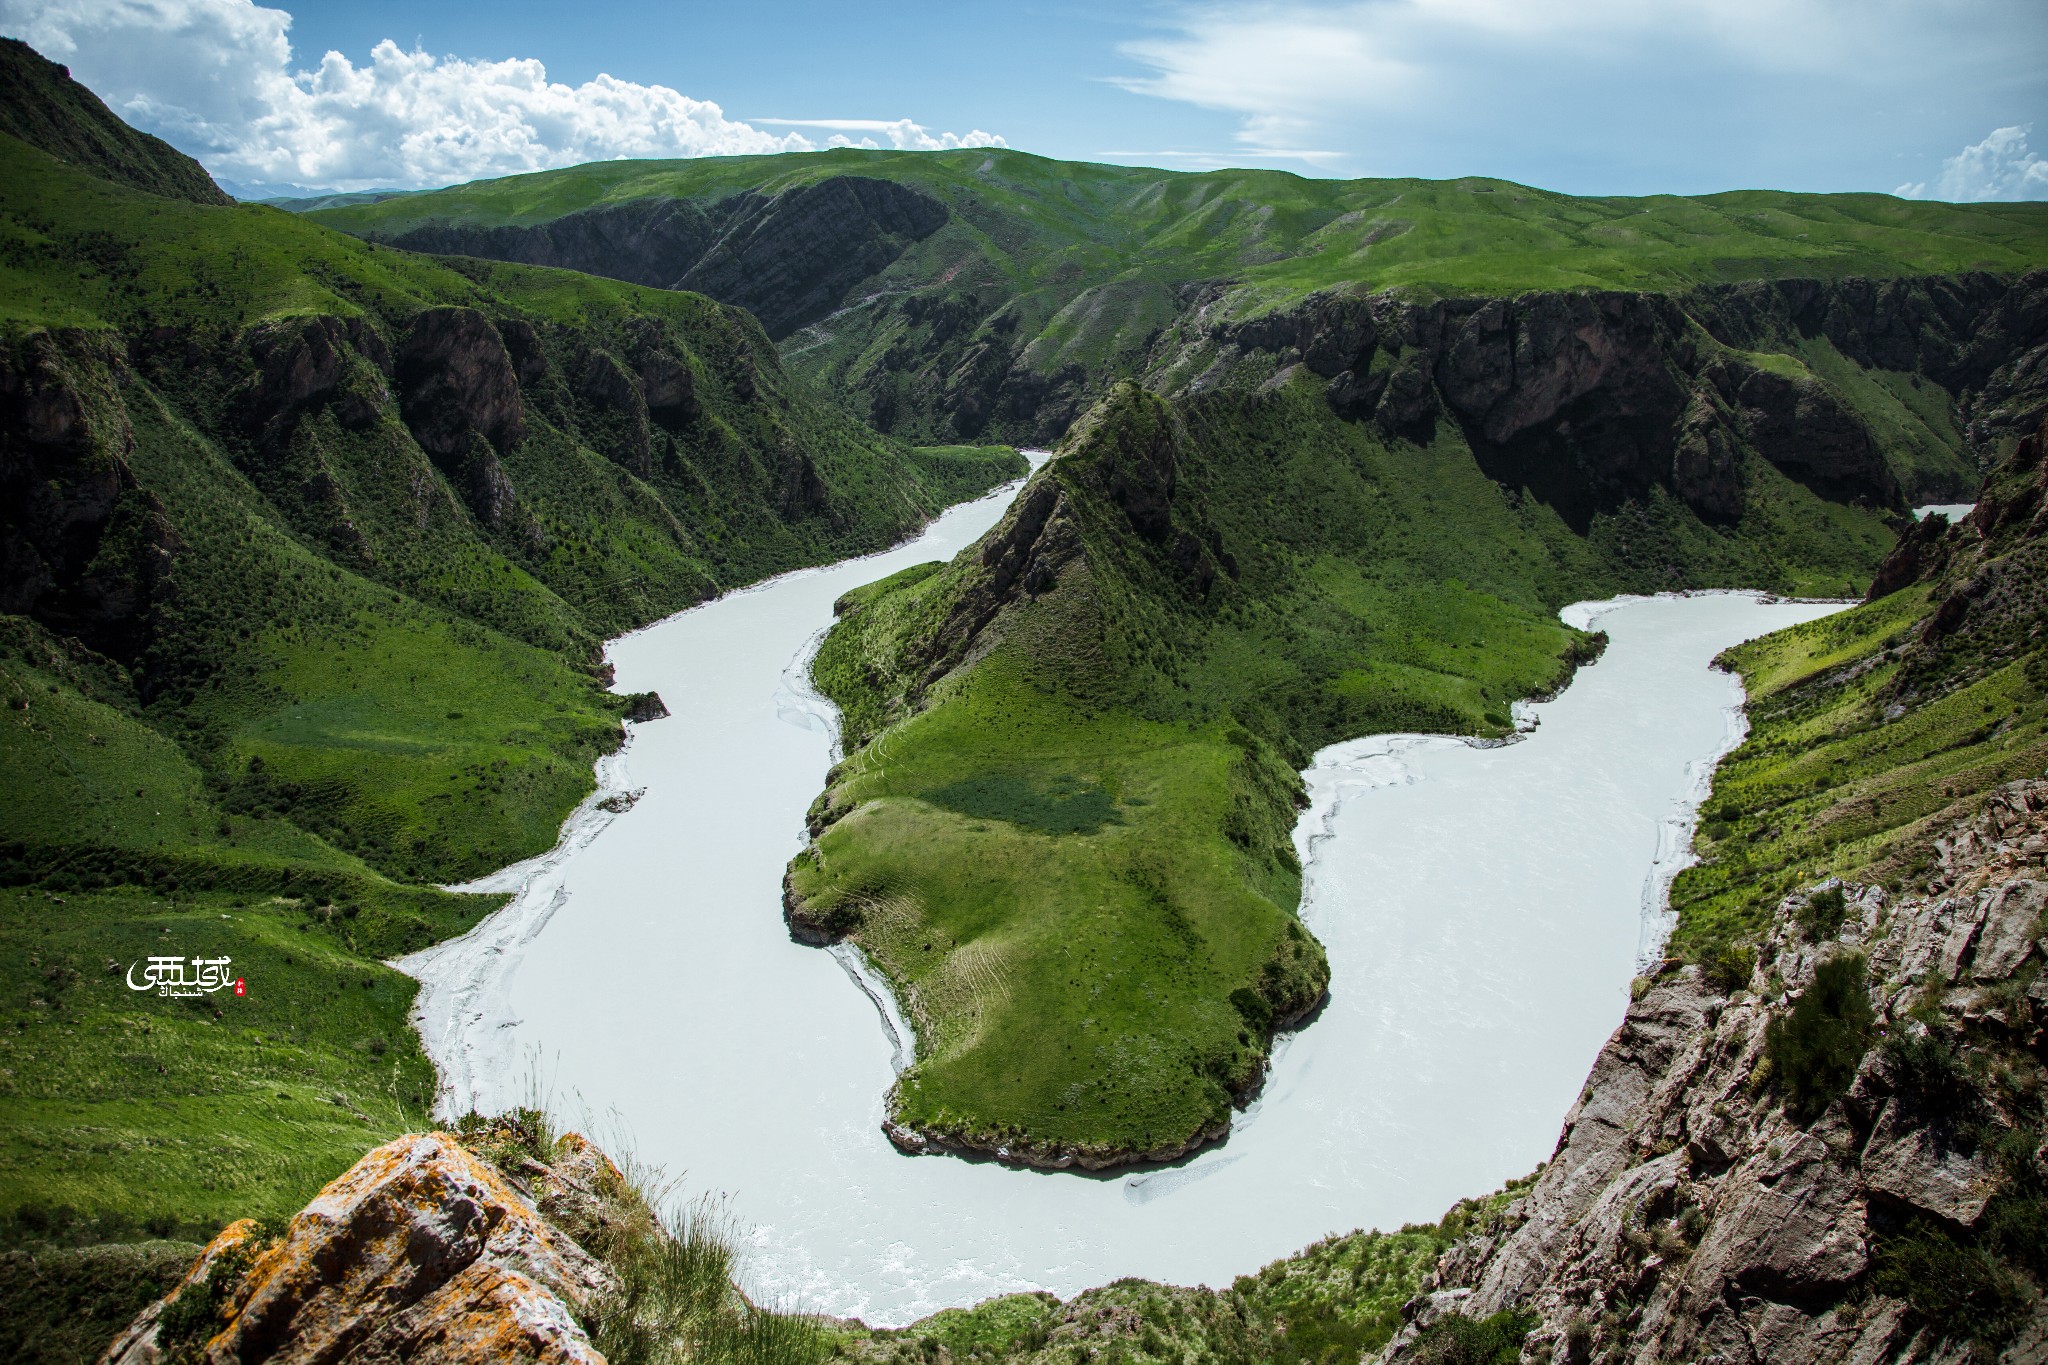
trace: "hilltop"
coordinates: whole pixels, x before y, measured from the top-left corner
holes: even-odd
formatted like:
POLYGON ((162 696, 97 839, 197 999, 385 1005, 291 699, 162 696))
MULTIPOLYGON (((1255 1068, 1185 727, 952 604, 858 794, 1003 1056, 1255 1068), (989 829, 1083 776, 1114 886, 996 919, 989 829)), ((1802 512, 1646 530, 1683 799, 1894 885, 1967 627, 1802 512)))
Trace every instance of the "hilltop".
POLYGON ((1409 302, 1579 290, 1687 295, 1757 280, 1866 281, 2022 272, 2048 259, 2048 208, 2038 204, 1944 205, 1866 194, 1811 195, 1756 190, 1694 197, 1580 198, 1490 179, 1317 181, 1275 171, 1176 172, 1057 161, 1002 149, 908 154, 844 149, 810 154, 597 164, 479 183, 313 214, 320 221, 372 239, 425 250, 565 266, 646 284, 694 288, 757 313, 794 369, 828 382, 879 428, 926 440, 985 435, 1049 443, 1122 377, 1158 382, 1199 335, 1297 309, 1315 293, 1390 294, 1409 302))

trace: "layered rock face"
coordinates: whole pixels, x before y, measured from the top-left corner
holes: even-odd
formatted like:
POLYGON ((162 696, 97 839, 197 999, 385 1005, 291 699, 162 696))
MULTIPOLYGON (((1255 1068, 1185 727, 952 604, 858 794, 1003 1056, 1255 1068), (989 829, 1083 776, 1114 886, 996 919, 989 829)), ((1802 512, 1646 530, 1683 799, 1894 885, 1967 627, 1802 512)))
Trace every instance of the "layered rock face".
POLYGON ((602 1154, 574 1134, 562 1141, 552 1165, 526 1159, 513 1178, 480 1159, 451 1134, 410 1135, 374 1150, 324 1190, 272 1241, 249 1219, 230 1225, 207 1246, 177 1289, 144 1311, 102 1356, 103 1365, 148 1365, 170 1359, 303 1365, 337 1361, 534 1362, 538 1365, 602 1365, 581 1321, 612 1287, 611 1274, 565 1228, 590 1241, 602 1228, 621 1178, 602 1154))
POLYGON ((907 246, 932 234, 947 222, 947 209, 927 194, 891 181, 842 176, 768 195, 750 191, 707 205, 669 199, 645 199, 586 210, 533 227, 491 227, 438 223, 400 235, 392 243, 403 248, 570 268, 650 286, 693 290, 753 312, 777 341, 837 308, 856 285, 885 269, 907 246))
POLYGON ((146 638, 148 620, 177 543, 155 497, 140 487, 130 463, 135 437, 119 392, 129 379, 124 356, 104 335, 40 333, 27 336, 0 356, 0 521, 0 612, 33 615, 61 633, 74 635, 101 652, 132 658, 146 638))
POLYGON ((1711 523, 1737 520, 1745 509, 1740 455, 1749 450, 1827 499, 1897 508, 1903 492, 1868 421, 1816 376, 1761 365, 1752 353, 1822 338, 1857 365, 1926 377, 1960 399, 1973 456, 1986 466, 2033 423, 2047 394, 2037 373, 2048 353, 2048 271, 2014 281, 1983 275, 1913 280, 1779 281, 1701 290, 1682 296, 1610 292, 1411 302, 1391 296, 1320 295, 1290 310, 1245 321, 1196 325, 1224 347, 1194 385, 1227 384, 1239 356, 1258 352, 1326 379, 1331 405, 1350 419, 1371 421, 1390 436, 1427 441, 1441 421, 1455 422, 1487 472, 1505 485, 1527 488, 1579 527, 1597 512, 1663 486, 1711 523))
MULTIPOLYGON (((2048 780, 2019 780, 1998 790, 1979 815, 1942 835, 1930 894, 1901 896, 1876 886, 1841 885, 1847 917, 1839 932, 1816 940, 1800 927, 1810 894, 1785 898, 1747 984, 1721 990, 1690 966, 1647 989, 1599 1056, 1553 1159, 1529 1194, 1510 1206, 1500 1228, 1453 1247, 1383 1361, 1417 1360, 1423 1330, 1450 1312, 1478 1318, 1511 1308, 1536 1315, 1523 1360, 1828 1363, 1970 1359, 1971 1348, 1917 1318, 1875 1248, 1923 1223, 1968 1236, 2017 1177, 1984 1135, 2013 1124, 2012 1101, 2048 1081, 2039 1059, 2048 1013, 2043 910, 2048 907, 2048 780), (1841 957, 1865 963, 1875 1024, 1891 1040, 1864 1053, 1847 1090, 1810 1121, 1794 1116, 1770 1083, 1767 1042, 1772 1020, 1815 984, 1820 964, 1841 957), (1966 1067, 1947 1076, 1958 1093, 1934 1094, 1926 1056, 1953 1056, 1966 1031, 2005 1040, 1994 1067, 1966 1067)), ((1991 1356, 2015 1364, 2048 1355, 2048 1304, 1966 1304, 1959 1334, 2006 1316, 1991 1356)))

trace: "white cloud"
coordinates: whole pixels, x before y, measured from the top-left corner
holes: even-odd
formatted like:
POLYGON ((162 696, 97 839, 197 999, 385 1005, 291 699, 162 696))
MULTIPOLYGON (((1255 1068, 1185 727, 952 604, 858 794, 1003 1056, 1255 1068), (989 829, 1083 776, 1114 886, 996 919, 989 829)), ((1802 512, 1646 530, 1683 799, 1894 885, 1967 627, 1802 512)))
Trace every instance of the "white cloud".
POLYGON ((1185 0, 1163 11, 1159 33, 1120 48, 1138 69, 1110 79, 1125 90, 1229 114, 1241 156, 1327 161, 1341 153, 1353 170, 1445 176, 1540 166, 1569 180, 1594 167, 1624 181, 1672 165, 1726 164, 1770 176, 1778 166, 1842 160, 1826 144, 1857 146, 1876 125, 1920 117, 1957 89, 2005 90, 2024 106, 2040 102, 2040 81, 2030 64, 2048 30, 2039 0, 1955 0, 1938 7, 1916 0, 1268 0, 1249 4, 1185 0))
POLYGON ((761 126, 810 128, 835 130, 835 135, 827 141, 830 146, 858 146, 875 150, 881 146, 872 135, 878 133, 885 137, 889 146, 896 150, 928 151, 986 147, 1006 148, 1009 144, 1000 136, 977 129, 963 135, 947 132, 934 136, 925 127, 910 120, 760 118, 751 121, 761 126), (856 132, 870 135, 856 140, 845 135, 856 132))
MULTIPOLYGON (((539 60, 476 61, 403 50, 389 39, 376 45, 363 66, 332 50, 312 69, 294 69, 289 13, 243 0, 0 0, 0 29, 64 63, 123 117, 170 140, 228 179, 345 189, 430 186, 622 157, 677 157, 810 150, 819 144, 798 131, 775 133, 725 116, 719 105, 658 85, 643 85, 603 75, 577 86, 549 81, 539 60)), ((918 150, 1003 143, 987 132, 933 135, 909 120, 852 122, 885 134, 893 146, 918 150)))
POLYGON ((1894 192, 1904 197, 1937 199, 1955 203, 2048 199, 2048 161, 2029 150, 2027 138, 2032 125, 2017 125, 1996 129, 1981 141, 1944 160, 1942 172, 1931 187, 1927 182, 1903 184, 1894 192))

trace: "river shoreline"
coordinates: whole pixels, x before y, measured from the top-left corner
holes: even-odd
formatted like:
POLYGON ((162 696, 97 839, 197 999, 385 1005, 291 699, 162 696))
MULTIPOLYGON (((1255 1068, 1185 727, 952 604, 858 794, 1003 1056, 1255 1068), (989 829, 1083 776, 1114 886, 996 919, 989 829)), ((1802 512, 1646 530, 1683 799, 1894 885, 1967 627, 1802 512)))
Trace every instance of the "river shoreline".
MULTIPOLYGON (((1658 853, 1657 820, 1693 780, 1684 767, 1724 745, 1732 682, 1708 663, 1727 644, 1817 613, 1744 595, 1690 603, 1643 598, 1600 620, 1615 643, 1554 702, 1518 705, 1513 743, 1373 736, 1386 755, 1330 779, 1353 785, 1298 822, 1296 843, 1311 842, 1301 914, 1329 949, 1335 985, 1314 1026, 1277 1037, 1263 1093, 1233 1118, 1229 1138, 1163 1164, 1056 1173, 991 1160, 907 1161, 883 1134, 886 1095, 905 1060, 909 1031, 886 984, 856 957, 797 946, 780 920, 781 873, 805 840, 805 811, 837 758, 831 718, 801 668, 839 595, 888 571, 965 551, 1001 513, 996 504, 874 562, 801 571, 612 642, 621 691, 658 690, 674 715, 634 729, 606 787, 644 795, 597 831, 586 812, 574 856, 538 877, 531 861, 482 883, 501 890, 526 873, 526 933, 507 915, 496 948, 476 946, 470 967, 499 984, 422 1034, 438 1064, 455 1054, 448 1103, 492 1109, 531 1102, 538 1056, 568 1097, 626 1140, 640 1160, 686 1176, 690 1189, 728 1192, 748 1234, 749 1293, 891 1324, 1014 1291, 1071 1294, 1124 1276, 1217 1286, 1334 1231, 1420 1221, 1543 1160, 1591 1060, 1625 1007, 1639 945, 1644 880, 1658 853)), ((448 960, 424 973, 453 981, 448 960)))
MULTIPOLYGON (((666 709, 658 720, 622 720, 621 746, 596 760, 594 788, 564 820, 552 848, 466 883, 441 887, 457 894, 509 894, 510 900, 464 933, 385 964, 421 983, 410 1018, 437 1075, 434 1116, 446 1122, 482 1105, 484 1076, 514 1076, 518 1062, 509 1039, 520 1022, 509 995, 522 955, 569 900, 564 878, 569 864, 635 803, 645 789, 631 785, 629 762, 637 728, 672 718, 666 709)), ((780 585, 884 558, 918 542, 946 514, 1001 499, 1005 507, 1030 475, 1025 476, 943 511, 898 544, 867 555, 788 571, 693 605, 604 642, 607 661, 624 644, 705 608, 771 591, 780 585)), ((843 967, 874 1004, 903 1067, 908 1065, 914 1039, 885 978, 863 959, 857 964, 840 959, 843 967)), ((809 685, 808 667, 829 626, 817 630, 784 674, 784 686, 816 726, 837 736, 837 710, 809 685)), ((551 1088, 530 1075, 527 1089, 542 1092, 551 1088)), ((1033 470, 1043 461, 1023 451, 1033 470)))

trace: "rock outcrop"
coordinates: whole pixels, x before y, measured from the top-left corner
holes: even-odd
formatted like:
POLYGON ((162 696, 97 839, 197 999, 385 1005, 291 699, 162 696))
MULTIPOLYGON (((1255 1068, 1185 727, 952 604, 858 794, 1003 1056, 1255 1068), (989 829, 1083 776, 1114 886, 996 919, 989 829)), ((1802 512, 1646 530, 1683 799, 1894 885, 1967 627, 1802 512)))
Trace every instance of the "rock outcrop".
POLYGON ((59 633, 76 636, 100 652, 133 660, 149 639, 151 607, 164 592, 178 543, 156 499, 138 484, 130 465, 135 436, 119 393, 129 375, 124 358, 104 333, 70 330, 30 334, 0 354, 0 611, 34 616, 59 633))
POLYGON ((418 443, 465 494, 471 510, 484 525, 497 526, 509 515, 517 495, 499 457, 526 439, 524 407, 512 359, 495 326, 482 314, 470 308, 444 307, 425 310, 413 322, 397 354, 396 371, 404 420, 418 443))
MULTIPOLYGON (((1285 312, 1211 326, 1207 335, 1225 346, 1222 375, 1232 353, 1265 353, 1325 379, 1331 406, 1350 419, 1371 421, 1389 436, 1426 442, 1442 420, 1457 424, 1486 472, 1502 484, 1529 490, 1582 529, 1593 515, 1665 487, 1710 523, 1734 521, 1744 511, 1740 454, 1750 450, 1824 498, 1898 509, 1902 492, 1864 420, 1817 378, 1778 373, 1739 355, 1712 333, 1718 322, 1745 341, 1775 321, 1796 337, 1796 321, 1747 313, 1727 325, 1718 295, 1673 296, 1609 291, 1412 302, 1393 296, 1318 295, 1285 312)), ((1906 361, 1957 373, 1964 342, 1949 334, 1946 351, 1906 361)), ((2003 296, 2004 286, 1986 280, 1971 305, 1989 311, 2003 296)))
MULTIPOLYGON (((1536 1315, 1522 1359, 1811 1363, 1964 1360, 1969 1350, 1919 1318, 1899 1291, 1897 1270, 1878 1274, 1879 1247, 1925 1221, 1961 1232, 1976 1228, 2016 1176, 1983 1135, 2011 1123, 2010 1098, 2046 1081, 2038 1051, 2048 1019, 2042 911, 2048 904, 2048 780, 2009 782, 1976 815, 1937 838, 1938 862, 1925 895, 1899 895, 1881 886, 1827 885, 1845 898, 1844 926, 1816 942, 1800 924, 1811 892, 1782 901, 1748 981, 1724 990, 1690 966, 1664 976, 1640 995, 1599 1057, 1547 1170, 1497 1227, 1448 1251, 1384 1361, 1412 1360, 1423 1330, 1450 1312, 1476 1318, 1513 1308, 1536 1315), (1820 964, 1841 956, 1865 962, 1876 1025, 1889 1041, 1864 1053, 1848 1088, 1811 1121, 1793 1115, 1769 1080, 1767 1034, 1792 1001, 1813 987, 1820 964), (1999 1085, 1968 1071, 1940 1071, 1967 1025, 2006 1039, 1999 1085), (1928 1066, 1963 1089, 1944 1098, 1929 1095, 1928 1066)), ((2003 1312, 2001 1361, 2039 1360, 2048 1345, 2048 1304, 1982 1305, 1983 1326, 2003 1312)))
POLYGON ((394 238, 392 244, 414 250, 469 255, 574 269, 650 286, 693 290, 752 311, 777 341, 839 307, 854 286, 883 270, 911 244, 935 233, 949 218, 944 206, 927 194, 896 182, 855 176, 841 176, 769 194, 747 192, 705 205, 665 198, 637 200, 585 210, 532 227, 485 227, 448 223, 432 223, 394 238))
POLYGON ((526 1188, 475 1155, 453 1134, 410 1135, 374 1150, 319 1194, 273 1241, 248 1219, 229 1226, 207 1246, 176 1290, 144 1311, 102 1356, 103 1365, 150 1365, 173 1358, 300 1365, 342 1361, 527 1362, 548 1365, 602 1365, 581 1321, 612 1286, 610 1274, 565 1227, 594 1243, 612 1212, 606 1191, 617 1189, 618 1173, 593 1146, 573 1135, 561 1141, 553 1166, 526 1158, 517 1173, 526 1188))

